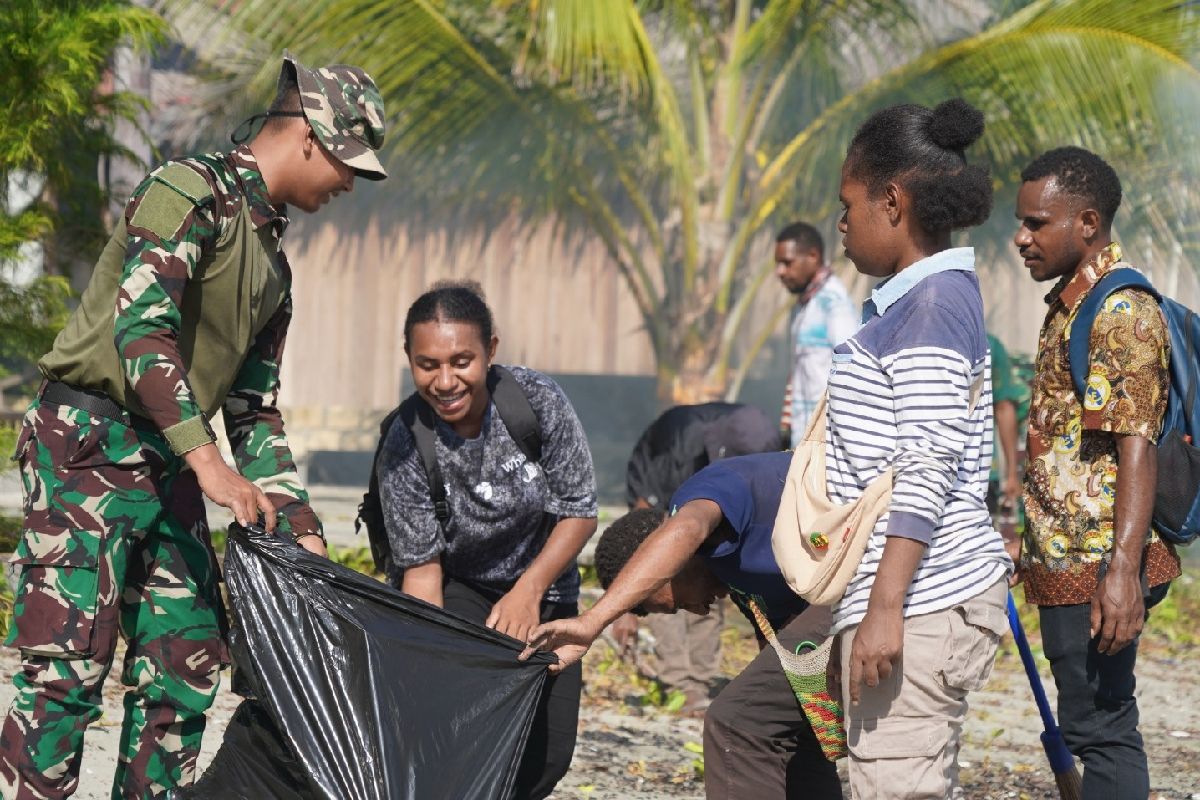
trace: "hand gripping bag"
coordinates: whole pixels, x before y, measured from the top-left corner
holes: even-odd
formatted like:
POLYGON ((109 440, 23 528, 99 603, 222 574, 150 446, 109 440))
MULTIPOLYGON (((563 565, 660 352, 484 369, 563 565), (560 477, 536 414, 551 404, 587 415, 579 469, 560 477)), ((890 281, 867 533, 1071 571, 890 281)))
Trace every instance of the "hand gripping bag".
POLYGON ((179 799, 328 800, 445 800, 509 798, 528 732, 552 656, 536 653, 528 662, 518 662, 519 642, 416 599, 261 530, 231 528, 224 568, 233 620, 230 645, 235 665, 235 690, 240 682, 253 696, 238 707, 222 746, 204 775, 194 786, 174 792, 179 799))

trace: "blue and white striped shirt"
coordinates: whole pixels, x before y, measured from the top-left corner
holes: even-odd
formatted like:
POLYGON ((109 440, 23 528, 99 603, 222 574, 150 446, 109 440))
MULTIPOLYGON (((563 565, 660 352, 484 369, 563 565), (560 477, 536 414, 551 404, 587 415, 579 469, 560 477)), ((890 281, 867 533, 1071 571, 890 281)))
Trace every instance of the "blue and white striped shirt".
POLYGON ((993 446, 993 421, 989 354, 973 248, 946 249, 912 265, 875 288, 864 309, 864 327, 836 349, 829 384, 827 439, 827 488, 832 501, 852 503, 884 468, 893 468, 893 492, 889 511, 879 519, 860 566, 833 612, 833 632, 861 623, 888 536, 900 536, 928 544, 905 601, 905 617, 926 614, 955 606, 984 591, 1013 568, 986 508, 985 497, 993 446), (972 387, 983 377, 974 409, 970 410, 972 387))

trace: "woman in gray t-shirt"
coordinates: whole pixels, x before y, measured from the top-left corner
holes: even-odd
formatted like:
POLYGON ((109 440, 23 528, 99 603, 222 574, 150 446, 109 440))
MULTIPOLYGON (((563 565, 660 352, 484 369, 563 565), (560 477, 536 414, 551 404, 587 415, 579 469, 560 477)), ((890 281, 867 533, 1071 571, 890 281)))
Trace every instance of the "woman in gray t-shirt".
MULTIPOLYGON (((426 473, 411 430, 398 419, 388 432, 378 466, 383 509, 394 563, 402 574, 388 576, 400 590, 524 641, 538 623, 577 614, 579 579, 575 558, 596 528, 597 507, 592 459, 581 425, 561 388, 546 375, 523 367, 508 367, 537 416, 542 442, 540 462, 530 462, 504 425, 487 388, 487 376, 498 345, 491 313, 476 286, 439 283, 409 308, 405 323, 405 349, 418 395, 435 411, 436 457, 445 485, 450 514, 444 525, 436 516, 426 473)), ((582 676, 577 666, 549 679, 533 723, 513 797, 535 800, 548 796, 569 766, 573 752, 582 676)))

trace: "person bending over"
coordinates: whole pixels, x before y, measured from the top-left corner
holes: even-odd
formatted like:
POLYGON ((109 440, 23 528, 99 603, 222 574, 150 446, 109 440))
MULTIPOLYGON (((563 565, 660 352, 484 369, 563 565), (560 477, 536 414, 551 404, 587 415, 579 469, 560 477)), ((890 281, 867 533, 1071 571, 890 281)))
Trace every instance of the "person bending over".
MULTIPOLYGON (((596 527, 597 508, 593 467, 588 445, 577 416, 562 389, 546 375, 524 367, 508 367, 536 418, 541 440, 541 459, 531 462, 510 432, 489 390, 489 376, 498 346, 492 315, 476 284, 438 284, 411 305, 404 325, 405 347, 418 396, 432 409, 436 459, 445 484, 450 516, 439 520, 413 431, 400 419, 388 430, 378 465, 381 495, 392 560, 398 570, 388 578, 400 590, 523 641, 540 621, 575 616, 580 582, 575 558, 596 527)), ((540 700, 518 774, 514 798, 537 800, 548 796, 569 767, 574 750, 582 677, 580 666, 551 677, 540 700)))
MULTIPOLYGON (((706 614, 719 597, 729 594, 745 613, 747 600, 754 597, 785 647, 793 648, 802 641, 822 642, 828 634, 830 620, 828 608, 807 606, 785 583, 771 549, 771 534, 792 454, 781 452, 742 456, 714 462, 683 483, 670 500, 671 517, 653 509, 635 509, 616 521, 602 534, 595 555, 598 577, 607 591, 595 605, 579 617, 552 621, 535 628, 522 658, 538 649, 554 651, 560 660, 557 670, 573 669, 607 625, 628 611, 670 613, 682 610, 706 614)), ((827 760, 794 695, 774 650, 766 647, 714 700, 705 714, 704 740, 706 797, 711 798, 781 797, 838 798, 842 796, 835 765, 827 760)))
MULTIPOLYGON (((631 454, 626 473, 627 500, 631 508, 656 508, 665 511, 669 500, 683 482, 705 466, 722 458, 780 449, 778 433, 770 419, 757 407, 736 403, 712 402, 695 405, 680 405, 668 409, 646 428, 631 454)), ((649 615, 647 623, 654 636, 659 682, 666 688, 681 691, 687 699, 680 713, 701 715, 718 689, 721 654, 720 635, 723 619, 720 605, 714 614, 698 615, 689 613, 649 615)), ((619 645, 636 639, 637 624, 635 615, 625 615, 613 627, 619 645)))

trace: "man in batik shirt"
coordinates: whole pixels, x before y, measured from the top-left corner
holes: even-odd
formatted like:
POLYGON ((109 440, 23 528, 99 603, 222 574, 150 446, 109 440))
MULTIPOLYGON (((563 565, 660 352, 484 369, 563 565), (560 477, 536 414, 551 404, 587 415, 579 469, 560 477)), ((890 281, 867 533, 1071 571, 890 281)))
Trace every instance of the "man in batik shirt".
POLYGON ((1165 321, 1154 299, 1142 290, 1122 289, 1107 298, 1091 330, 1087 396, 1076 396, 1068 360, 1068 339, 1075 312, 1096 283, 1122 261, 1121 247, 1110 238, 1111 222, 1122 198, 1119 178, 1108 164, 1088 151, 1072 147, 1046 152, 1023 171, 1016 213, 1021 226, 1014 240, 1034 280, 1059 280, 1047 297, 1049 309, 1041 332, 1029 416, 1028 457, 1024 487, 1028 524, 1020 570, 1027 600, 1039 606, 1043 644, 1058 690, 1059 719, 1069 750, 1084 761, 1083 797, 1144 800, 1149 794, 1149 777, 1133 691, 1137 643, 1149 607, 1164 597, 1169 581, 1180 574, 1178 558, 1150 527, 1156 480, 1155 446, 1167 404, 1169 339, 1165 321))
POLYGON ((254 140, 227 152, 176 160, 157 168, 137 187, 99 260, 78 308, 39 366, 46 380, 26 415, 17 450, 24 488, 24 533, 13 559, 22 571, 7 645, 21 650, 15 697, 0 733, 0 794, 9 800, 66 798, 76 790, 85 727, 100 716, 101 689, 121 637, 127 645, 121 679, 127 690, 113 797, 155 799, 193 780, 208 708, 216 693, 225 651, 217 566, 205 518, 204 497, 231 510, 243 525, 259 519, 313 552, 325 554, 321 529, 296 470, 276 404, 283 344, 291 314, 291 272, 282 249, 287 204, 313 213, 333 196, 351 190, 356 176, 377 180, 386 176, 375 152, 383 142, 383 108, 378 90, 366 72, 343 64, 311 71, 285 56, 275 101, 254 140), (225 465, 208 422, 221 410, 237 471, 225 465))

